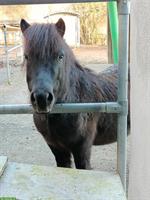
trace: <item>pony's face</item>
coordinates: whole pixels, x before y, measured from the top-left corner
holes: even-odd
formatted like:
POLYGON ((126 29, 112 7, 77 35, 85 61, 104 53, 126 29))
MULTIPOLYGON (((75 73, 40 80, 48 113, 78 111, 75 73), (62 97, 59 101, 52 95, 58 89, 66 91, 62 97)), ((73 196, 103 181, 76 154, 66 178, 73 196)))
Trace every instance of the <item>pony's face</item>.
POLYGON ((31 94, 30 98, 32 104, 35 111, 39 113, 46 113, 50 112, 53 106, 57 99, 64 91, 64 87, 65 87, 64 83, 65 75, 65 56, 63 36, 65 31, 65 25, 63 20, 60 18, 56 24, 36 24, 32 25, 28 24, 25 20, 21 20, 20 26, 24 36, 25 44, 24 54, 26 62, 27 74, 27 82, 29 90, 31 94))

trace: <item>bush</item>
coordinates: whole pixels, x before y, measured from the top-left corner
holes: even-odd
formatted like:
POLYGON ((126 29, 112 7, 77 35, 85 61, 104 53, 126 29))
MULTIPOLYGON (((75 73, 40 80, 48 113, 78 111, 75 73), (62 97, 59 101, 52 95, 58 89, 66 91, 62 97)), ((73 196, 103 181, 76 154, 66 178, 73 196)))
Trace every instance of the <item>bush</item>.
POLYGON ((81 4, 81 3, 79 4, 73 4, 72 7, 73 11, 79 14, 80 16, 80 36, 81 44, 90 44, 102 45, 106 45, 107 39, 107 34, 102 33, 101 28, 102 24, 103 25, 103 27, 105 22, 107 28, 106 20, 107 22, 107 8, 106 3, 87 3, 81 4))

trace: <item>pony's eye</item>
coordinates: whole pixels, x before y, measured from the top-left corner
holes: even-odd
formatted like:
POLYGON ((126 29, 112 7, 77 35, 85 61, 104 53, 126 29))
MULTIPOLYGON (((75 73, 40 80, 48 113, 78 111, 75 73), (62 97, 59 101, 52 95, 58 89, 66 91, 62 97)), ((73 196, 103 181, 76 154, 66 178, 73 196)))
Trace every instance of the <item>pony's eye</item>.
POLYGON ((28 59, 28 55, 25 54, 24 57, 27 61, 28 59))
POLYGON ((62 54, 58 56, 58 59, 61 60, 64 58, 64 55, 62 54))

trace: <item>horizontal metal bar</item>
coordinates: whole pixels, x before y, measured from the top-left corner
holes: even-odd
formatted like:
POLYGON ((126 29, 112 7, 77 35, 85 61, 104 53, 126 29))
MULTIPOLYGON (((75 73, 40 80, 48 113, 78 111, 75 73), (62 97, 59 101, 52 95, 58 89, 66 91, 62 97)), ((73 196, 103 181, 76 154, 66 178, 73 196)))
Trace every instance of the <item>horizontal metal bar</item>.
POLYGON ((22 45, 18 45, 16 46, 11 48, 6 51, 9 52, 10 52, 22 47, 22 45))
POLYGON ((49 4, 54 3, 52 4, 59 3, 80 3, 84 2, 82 3, 87 2, 106 2, 117 1, 115 0, 0 0, 0 5, 14 5, 29 4, 49 4))
MULTIPOLYGON (((95 112, 112 113, 120 113, 121 111, 121 106, 116 102, 109 102, 105 103, 71 103, 59 104, 55 104, 51 112, 52 113, 69 113, 90 112, 95 112)), ((32 114, 33 112, 33 110, 32 105, 28 104, 14 104, 10 105, 0 105, 0 114, 32 114)))
POLYGON ((2 21, 2 25, 1 23, 0 28, 4 31, 18 31, 21 29, 18 27, 13 26, 3 23, 6 21, 2 21))

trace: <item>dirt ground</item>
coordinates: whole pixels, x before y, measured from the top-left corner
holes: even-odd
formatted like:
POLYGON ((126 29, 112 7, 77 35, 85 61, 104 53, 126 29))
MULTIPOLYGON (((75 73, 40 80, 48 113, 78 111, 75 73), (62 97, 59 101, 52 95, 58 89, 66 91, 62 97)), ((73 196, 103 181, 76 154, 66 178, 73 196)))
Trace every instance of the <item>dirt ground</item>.
MULTIPOLYGON (((55 162, 54 157, 42 137, 37 131, 33 123, 32 115, 0 115, 0 155, 4 155, 8 156, 9 160, 12 161, 33 164, 55 166, 55 162)), ((7 80, 6 68, 0 68, 0 104, 10 104, 29 103, 29 97, 26 83, 25 78, 25 70, 19 66, 14 66, 16 67, 12 67, 11 74, 11 85, 8 85, 7 80)), ((91 159, 92 167, 96 170, 116 171, 116 166, 117 146, 115 142, 114 144, 102 146, 93 146, 91 159)), ((78 59, 83 65, 89 67, 94 69, 92 70, 100 71, 101 69, 99 66, 100 63, 107 63, 107 49, 104 47, 92 47, 94 48, 87 47, 83 47, 79 49, 73 49, 78 59)))

